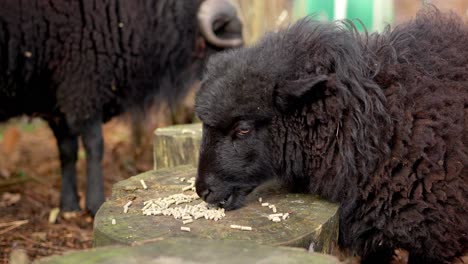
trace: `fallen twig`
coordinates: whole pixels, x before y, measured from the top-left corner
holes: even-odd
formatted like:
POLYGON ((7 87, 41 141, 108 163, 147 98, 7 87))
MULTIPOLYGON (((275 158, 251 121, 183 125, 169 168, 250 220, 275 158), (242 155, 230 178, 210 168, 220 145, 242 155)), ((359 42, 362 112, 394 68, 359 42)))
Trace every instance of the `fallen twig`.
POLYGON ((26 241, 30 242, 30 243, 38 245, 44 248, 50 249, 62 252, 70 248, 68 247, 59 247, 47 244, 44 242, 36 241, 29 238, 21 234, 15 234, 19 237, 26 241))
POLYGON ((17 221, 12 221, 14 222, 0 224, 0 227, 8 226, 5 229, 1 230, 0 231, 0 235, 1 235, 8 232, 25 224, 29 222, 29 220, 21 220, 17 221))
POLYGON ((15 221, 3 223, 0 223, 0 227, 2 227, 14 225, 20 225, 25 224, 30 220, 19 220, 15 221))

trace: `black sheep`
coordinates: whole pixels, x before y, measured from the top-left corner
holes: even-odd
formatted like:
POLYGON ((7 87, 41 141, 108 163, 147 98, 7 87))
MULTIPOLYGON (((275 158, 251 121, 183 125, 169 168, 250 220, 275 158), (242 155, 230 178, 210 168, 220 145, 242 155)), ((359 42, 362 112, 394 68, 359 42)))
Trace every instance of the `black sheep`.
POLYGON ((176 100, 192 80, 199 77, 204 61, 208 55, 220 50, 241 45, 241 23, 231 2, 215 0, 194 0, 190 1, 168 0, 85 0, 75 1, 53 0, 48 1, 36 0, 27 1, 7 0, 2 2, 0 10, 0 121, 23 114, 42 117, 47 120, 57 139, 62 169, 61 205, 63 211, 79 210, 75 165, 77 159, 78 137, 82 137, 86 152, 87 170, 87 188, 86 207, 94 215, 104 199, 101 163, 103 152, 101 124, 121 112, 141 103, 153 95, 159 95, 165 100, 176 100))
POLYGON ((455 14, 444 14, 431 6, 419 12, 414 20, 381 33, 359 34, 350 21, 326 23, 305 19, 282 31, 270 34, 253 47, 231 51, 212 57, 208 63, 207 73, 196 99, 196 113, 203 122, 203 134, 196 185, 197 192, 205 201, 232 209, 240 207, 246 195, 267 179, 279 176, 292 190, 316 193, 341 204, 339 244, 362 256, 363 263, 389 263, 395 248, 408 249, 410 263, 448 263, 468 249, 468 26, 455 14))

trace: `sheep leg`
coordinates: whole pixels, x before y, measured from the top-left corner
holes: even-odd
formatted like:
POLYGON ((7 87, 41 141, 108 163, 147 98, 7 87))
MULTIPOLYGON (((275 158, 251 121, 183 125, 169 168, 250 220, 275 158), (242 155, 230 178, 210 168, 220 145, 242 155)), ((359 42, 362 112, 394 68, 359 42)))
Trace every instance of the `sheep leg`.
POLYGON ((101 120, 97 119, 89 123, 83 130, 81 134, 86 154, 87 186, 86 203, 86 207, 92 215, 95 215, 97 211, 104 201, 105 200, 104 193, 102 170, 103 149, 102 124, 101 120))
POLYGON ((65 211, 79 211, 80 209, 77 191, 76 176, 76 166, 78 147, 78 138, 76 134, 71 133, 69 128, 66 124, 66 120, 60 120, 59 122, 49 121, 49 125, 53 132, 57 141, 61 165, 62 180, 61 187, 60 207, 65 211))

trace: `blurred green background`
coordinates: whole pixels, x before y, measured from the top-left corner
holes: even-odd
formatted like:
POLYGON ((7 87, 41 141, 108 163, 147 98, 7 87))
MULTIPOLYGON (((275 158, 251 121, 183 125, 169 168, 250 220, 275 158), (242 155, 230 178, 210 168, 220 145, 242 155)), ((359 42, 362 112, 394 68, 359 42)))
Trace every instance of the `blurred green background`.
MULTIPOLYGON (((266 31, 273 30, 283 27, 298 19, 308 15, 314 15, 316 19, 327 21, 346 18, 354 20, 359 19, 368 31, 380 31, 388 24, 393 25, 401 23, 412 18, 421 7, 427 3, 432 4, 443 10, 451 10, 468 19, 468 0, 235 0, 239 5, 244 17, 246 43, 250 44, 259 39, 266 31)), ((362 31, 363 27, 360 23, 356 23, 357 28, 362 31)))

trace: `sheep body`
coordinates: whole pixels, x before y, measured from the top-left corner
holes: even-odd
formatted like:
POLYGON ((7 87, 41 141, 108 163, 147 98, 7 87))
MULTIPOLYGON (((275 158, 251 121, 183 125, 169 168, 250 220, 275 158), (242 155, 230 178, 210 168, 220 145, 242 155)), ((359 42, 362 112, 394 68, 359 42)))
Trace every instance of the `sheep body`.
POLYGON ((207 201, 233 209, 240 207, 246 195, 259 184, 274 176, 280 177, 292 190, 313 192, 341 204, 339 244, 361 255, 363 263, 389 263, 395 248, 404 248, 410 251, 409 263, 448 263, 468 250, 468 49, 468 26, 453 14, 443 14, 433 7, 428 7, 418 13, 414 20, 381 33, 359 34, 350 21, 323 23, 305 19, 285 30, 270 34, 254 46, 214 57, 209 61, 206 77, 196 99, 196 111, 204 125, 196 187, 198 194, 207 201))
POLYGON ((103 120, 107 120, 137 102, 142 102, 150 91, 157 91, 172 96, 183 89, 171 89, 168 83, 182 77, 191 77, 188 71, 184 72, 194 61, 194 52, 198 30, 196 15, 200 1, 179 2, 175 1, 112 1, 73 1, 69 3, 61 1, 36 1, 24 3, 17 1, 8 1, 2 5, 0 12, 0 89, 1 96, 0 121, 20 114, 39 115, 54 113, 64 115, 71 127, 76 130, 91 117, 102 116, 103 120))

